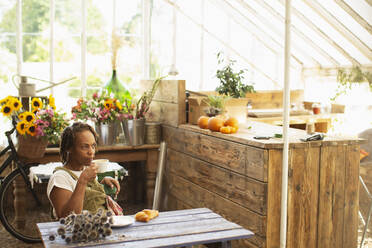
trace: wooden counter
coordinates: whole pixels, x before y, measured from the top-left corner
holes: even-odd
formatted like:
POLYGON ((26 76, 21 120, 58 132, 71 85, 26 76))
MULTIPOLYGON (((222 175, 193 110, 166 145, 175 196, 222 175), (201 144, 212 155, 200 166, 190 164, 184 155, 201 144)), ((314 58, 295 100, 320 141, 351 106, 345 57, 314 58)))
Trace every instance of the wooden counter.
MULTIPOLYGON (((282 128, 258 122, 250 122, 251 129, 240 127, 238 133, 228 135, 211 132, 192 125, 181 125, 177 127, 163 125, 163 137, 168 145, 165 175, 166 208, 170 210, 188 208, 207 207, 228 219, 241 225, 255 233, 254 238, 233 243, 233 247, 279 247, 282 155, 283 139, 257 140, 252 138, 257 135, 272 135, 282 132, 282 128)), ((298 139, 307 135, 303 130, 290 129, 290 137, 288 205, 287 246, 292 248, 357 247, 358 214, 359 140, 342 137, 326 137, 324 141, 302 142, 298 139)))

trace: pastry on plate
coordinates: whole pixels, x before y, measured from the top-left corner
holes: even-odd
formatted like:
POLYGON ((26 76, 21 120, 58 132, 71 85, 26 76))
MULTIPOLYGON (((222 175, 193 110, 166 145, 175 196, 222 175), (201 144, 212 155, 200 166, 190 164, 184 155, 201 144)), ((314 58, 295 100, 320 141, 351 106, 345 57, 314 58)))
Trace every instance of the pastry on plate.
POLYGON ((157 217, 159 214, 158 210, 156 210, 144 209, 144 210, 137 213, 136 213, 135 217, 136 221, 147 222, 152 219, 157 217))

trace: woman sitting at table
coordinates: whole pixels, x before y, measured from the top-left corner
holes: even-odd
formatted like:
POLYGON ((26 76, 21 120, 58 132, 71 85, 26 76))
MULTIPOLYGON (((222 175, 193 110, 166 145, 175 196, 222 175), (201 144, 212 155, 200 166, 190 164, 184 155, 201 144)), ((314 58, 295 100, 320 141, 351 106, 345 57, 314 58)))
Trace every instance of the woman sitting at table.
POLYGON ((108 186, 117 188, 116 195, 120 190, 120 184, 114 178, 108 177, 103 178, 100 183, 96 180, 97 172, 97 166, 92 162, 97 148, 97 134, 91 126, 87 124, 79 122, 75 122, 72 126, 66 127, 62 134, 60 146, 60 156, 64 167, 57 167, 54 172, 49 181, 47 189, 47 195, 53 206, 53 213, 55 217, 60 218, 64 217, 72 213, 80 213, 84 210, 95 212, 100 208, 108 210, 112 210, 114 214, 118 215, 122 214, 122 209, 111 197, 106 195, 102 184, 107 184, 108 186))

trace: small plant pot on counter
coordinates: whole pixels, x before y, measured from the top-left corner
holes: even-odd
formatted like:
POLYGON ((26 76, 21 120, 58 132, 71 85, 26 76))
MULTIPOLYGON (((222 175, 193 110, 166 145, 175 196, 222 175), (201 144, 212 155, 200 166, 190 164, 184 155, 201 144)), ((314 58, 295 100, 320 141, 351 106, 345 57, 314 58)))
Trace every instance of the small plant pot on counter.
MULTIPOLYGON (((229 98, 225 103, 225 114, 232 116, 238 119, 241 123, 245 122, 247 114, 247 105, 249 101, 249 98, 229 98)), ((196 96, 191 96, 188 98, 189 108, 189 123, 196 125, 200 116, 205 115, 209 107, 207 101, 208 97, 196 96)))

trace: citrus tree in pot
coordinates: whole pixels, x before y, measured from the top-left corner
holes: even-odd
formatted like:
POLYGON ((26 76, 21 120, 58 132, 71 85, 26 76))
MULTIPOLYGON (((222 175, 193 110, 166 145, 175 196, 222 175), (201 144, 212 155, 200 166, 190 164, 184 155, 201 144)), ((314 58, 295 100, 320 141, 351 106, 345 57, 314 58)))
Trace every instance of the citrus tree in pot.
POLYGON ((216 88, 216 92, 221 95, 229 96, 230 98, 226 101, 225 105, 225 109, 228 115, 234 115, 242 121, 245 120, 246 114, 246 107, 249 100, 245 97, 247 93, 251 93, 255 92, 253 84, 247 84, 243 83, 244 79, 244 75, 247 70, 245 69, 236 70, 234 67, 236 60, 230 60, 226 61, 222 52, 217 53, 218 64, 223 66, 222 68, 217 70, 216 76, 220 81, 220 85, 216 88))

